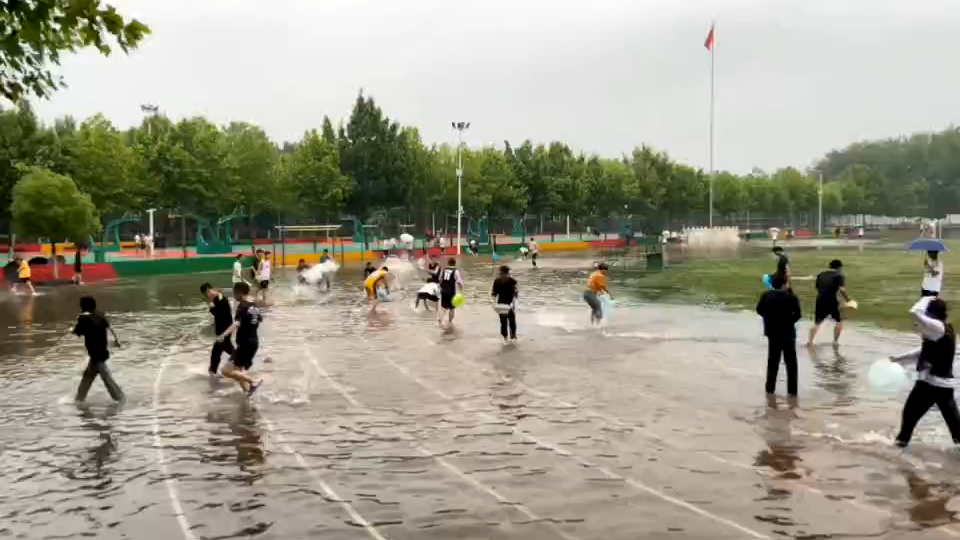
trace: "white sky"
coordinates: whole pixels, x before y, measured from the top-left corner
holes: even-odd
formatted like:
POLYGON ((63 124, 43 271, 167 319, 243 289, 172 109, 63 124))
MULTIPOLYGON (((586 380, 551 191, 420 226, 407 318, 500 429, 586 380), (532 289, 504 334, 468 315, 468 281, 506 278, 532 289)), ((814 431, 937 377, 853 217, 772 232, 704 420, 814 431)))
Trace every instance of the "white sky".
POLYGON ((298 139, 305 129, 320 126, 323 114, 345 119, 361 86, 395 119, 418 127, 427 142, 453 141, 452 120, 470 120, 469 144, 562 140, 579 150, 615 156, 645 142, 693 165, 708 167, 710 56, 703 44, 712 19, 717 18, 716 87, 716 168, 744 173, 755 167, 808 166, 825 152, 854 141, 943 128, 960 121, 960 102, 953 96, 960 79, 954 58, 956 29, 960 26, 960 4, 954 0, 177 0, 122 0, 113 2, 125 14, 149 23, 154 32, 133 55, 101 58, 90 52, 66 59, 61 70, 70 87, 36 108, 46 120, 68 113, 81 118, 100 111, 122 127, 140 122, 140 103, 157 103, 172 119, 201 114, 221 123, 239 119, 260 124, 277 141, 298 139))

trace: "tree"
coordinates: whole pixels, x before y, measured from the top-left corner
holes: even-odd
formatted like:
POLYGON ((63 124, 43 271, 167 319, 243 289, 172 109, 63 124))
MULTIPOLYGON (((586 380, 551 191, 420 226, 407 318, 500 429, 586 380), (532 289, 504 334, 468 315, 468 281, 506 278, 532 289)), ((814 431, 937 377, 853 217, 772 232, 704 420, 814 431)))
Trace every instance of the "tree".
POLYGON ((42 98, 48 97, 51 92, 64 85, 62 78, 55 77, 49 69, 50 64, 59 65, 61 54, 92 46, 104 55, 110 55, 114 47, 107 41, 112 39, 124 53, 136 47, 150 31, 148 27, 135 19, 128 21, 112 6, 101 7, 101 0, 20 0, 5 2, 0 10, 0 94, 16 103, 23 95, 32 94, 42 98))
POLYGON ((339 213, 345 206, 352 192, 353 184, 349 177, 341 173, 338 149, 333 143, 326 141, 315 129, 306 133, 294 153, 285 157, 283 169, 284 184, 294 194, 299 215, 308 216, 313 220, 323 219, 329 222, 339 219, 339 213))
POLYGON ((25 167, 23 177, 14 188, 11 209, 14 221, 20 234, 30 237, 38 237, 57 241, 68 239, 75 241, 84 241, 100 229, 99 215, 89 195, 80 192, 76 184, 70 178, 39 167, 25 167))

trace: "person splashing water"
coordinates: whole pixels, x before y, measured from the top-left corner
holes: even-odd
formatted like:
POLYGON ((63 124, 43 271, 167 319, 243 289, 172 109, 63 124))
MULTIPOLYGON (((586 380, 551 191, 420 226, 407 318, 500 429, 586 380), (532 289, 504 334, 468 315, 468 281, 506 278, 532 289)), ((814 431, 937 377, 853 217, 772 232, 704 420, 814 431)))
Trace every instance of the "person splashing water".
POLYGON ((599 324, 603 318, 603 310, 599 295, 607 294, 612 300, 613 298, 608 289, 608 282, 607 275, 610 267, 605 263, 599 263, 595 271, 590 276, 587 283, 587 287, 583 294, 583 298, 591 309, 590 322, 591 326, 599 324))
POLYGON ((374 314, 380 301, 378 294, 382 287, 388 295, 389 293, 389 288, 387 283, 387 279, 389 274, 389 268, 384 266, 368 274, 364 281, 364 286, 367 300, 371 305, 370 313, 374 314))
POLYGON ((250 286, 245 283, 238 283, 233 286, 234 298, 238 303, 233 323, 225 331, 218 335, 217 341, 222 344, 231 336, 235 334, 237 346, 229 362, 223 369, 223 375, 236 381, 248 396, 252 396, 261 385, 263 381, 256 381, 244 372, 252 368, 254 359, 259 348, 259 338, 258 331, 263 318, 261 313, 250 295, 250 286))

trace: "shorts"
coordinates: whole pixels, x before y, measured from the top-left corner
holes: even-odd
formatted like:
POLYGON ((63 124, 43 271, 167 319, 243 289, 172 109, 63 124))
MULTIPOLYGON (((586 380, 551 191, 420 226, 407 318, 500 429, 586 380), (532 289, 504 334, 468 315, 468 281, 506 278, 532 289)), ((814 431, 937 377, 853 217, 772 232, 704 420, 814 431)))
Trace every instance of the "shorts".
POLYGON ((259 288, 262 289, 268 289, 270 281, 268 280, 263 280, 259 282, 259 288))
POLYGON ((842 320, 839 303, 835 301, 818 301, 815 306, 815 315, 814 320, 815 324, 821 324, 827 317, 831 318, 836 322, 841 322, 842 320))
POLYGON ((259 343, 238 343, 237 347, 231 357, 231 362, 237 369, 248 370, 252 367, 254 358, 259 348, 259 343))
POLYGON ((376 292, 374 288, 374 287, 369 286, 365 286, 366 296, 368 300, 375 300, 376 298, 376 292))
POLYGON ((440 307, 444 309, 450 310, 454 310, 455 308, 452 303, 453 299, 456 294, 455 292, 451 292, 441 291, 440 303, 440 307))
POLYGON ((583 296, 584 299, 591 309, 593 317, 601 320, 603 317, 602 305, 596 292, 588 289, 584 291, 583 296))
POLYGON ((923 297, 938 297, 940 293, 937 291, 933 291, 921 288, 921 292, 920 296, 923 297))
POLYGON ((417 298, 419 300, 435 302, 438 302, 439 300, 437 296, 424 292, 419 292, 417 298))
POLYGON ((19 279, 19 283, 24 284, 31 283, 32 281, 30 277, 22 277, 20 278, 19 279))
POLYGON ((538 251, 531 254, 531 256, 532 260, 536 261, 539 255, 538 251))

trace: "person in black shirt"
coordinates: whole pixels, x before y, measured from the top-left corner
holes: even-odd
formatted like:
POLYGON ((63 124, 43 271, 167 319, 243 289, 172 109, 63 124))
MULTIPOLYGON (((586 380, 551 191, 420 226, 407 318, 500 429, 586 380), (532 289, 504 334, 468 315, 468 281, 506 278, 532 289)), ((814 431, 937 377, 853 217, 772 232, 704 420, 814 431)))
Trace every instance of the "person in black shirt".
POLYGON ((807 346, 812 346, 820 326, 826 318, 830 317, 835 321, 833 345, 838 346, 843 327, 838 295, 843 297, 848 303, 850 299, 845 286, 845 280, 842 271, 842 264, 840 260, 834 259, 829 264, 829 269, 820 273, 816 278, 815 284, 817 291, 817 296, 815 307, 814 325, 810 331, 807 346))
POLYGON ((114 346, 120 347, 120 342, 105 316, 97 310, 96 300, 89 296, 85 296, 80 299, 81 312, 72 333, 83 338, 89 357, 89 362, 83 373, 76 395, 76 402, 84 402, 95 377, 100 376, 110 395, 116 401, 121 401, 125 398, 122 390, 115 381, 106 363, 109 357, 107 333, 113 334, 114 346))
POLYGON ((262 261, 263 255, 264 253, 262 249, 257 249, 254 253, 250 271, 252 280, 255 283, 259 283, 259 272, 262 261))
POLYGON ((787 282, 788 288, 790 284, 789 267, 789 259, 784 252, 783 248, 779 246, 774 246, 772 250, 777 260, 775 272, 770 277, 780 276, 787 282))
POLYGON ((510 274, 510 268, 504 265, 499 268, 499 276, 494 280, 491 293, 496 303, 494 307, 499 316, 500 324, 500 332, 505 342, 517 341, 517 327, 515 309, 518 296, 518 285, 516 281, 510 274), (509 327, 509 340, 508 337, 508 325, 509 327))
POLYGON ((917 380, 904 405, 900 430, 896 438, 896 445, 903 448, 908 445, 917 424, 933 405, 937 406, 947 426, 954 444, 960 446, 960 415, 954 393, 957 382, 954 378, 953 367, 956 350, 956 338, 953 326, 947 322, 947 303, 938 297, 923 297, 909 310, 916 328, 922 337, 921 347, 915 351, 890 359, 895 362, 916 361, 918 375, 917 380))
MULTIPOLYGON (((215 335, 219 336, 227 331, 233 322, 233 315, 229 300, 209 283, 203 283, 200 289, 206 300, 210 311, 214 318, 215 335)), ((218 368, 223 354, 234 355, 235 349, 229 336, 222 341, 216 341, 212 347, 209 368, 209 374, 215 377, 218 373, 218 368)))
POLYGON ((441 271, 439 263, 431 260, 427 265, 427 271, 429 276, 427 280, 429 282, 435 283, 439 283, 440 279, 440 271, 441 271))
POLYGON ((236 334, 236 349, 231 358, 231 362, 224 366, 223 375, 236 381, 251 397, 263 381, 255 381, 243 372, 250 369, 259 346, 258 328, 262 320, 262 315, 250 296, 250 285, 242 282, 233 285, 234 298, 238 303, 235 314, 234 320, 227 330, 218 336, 218 341, 223 342, 232 334, 236 334))
POLYGON ((376 269, 372 262, 368 261, 365 266, 363 270, 363 274, 364 280, 371 274, 376 271, 376 269))
POLYGON ((801 317, 801 310, 799 300, 787 287, 787 283, 783 276, 776 275, 771 278, 772 289, 762 293, 755 311, 763 318, 764 333, 768 340, 767 372, 765 390, 768 395, 775 392, 781 355, 787 371, 787 392, 790 397, 796 397, 798 392, 798 383, 795 324, 801 317))
POLYGON ((455 312, 455 307, 452 303, 454 298, 461 290, 463 286, 463 281, 460 273, 456 266, 456 259, 449 257, 447 266, 440 273, 439 282, 441 291, 440 304, 437 321, 439 325, 442 325, 442 317, 445 311, 448 315, 448 327, 452 329, 455 312))

